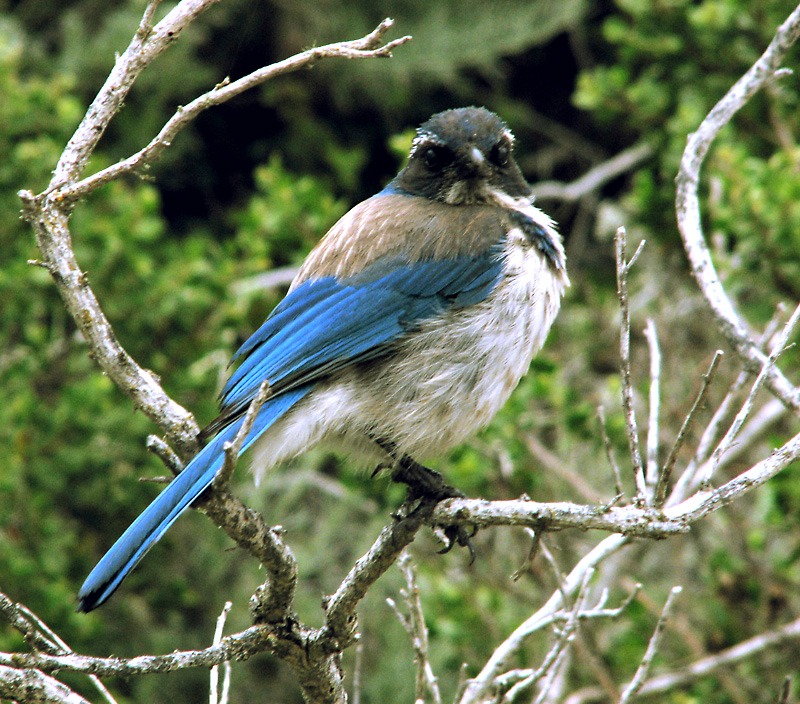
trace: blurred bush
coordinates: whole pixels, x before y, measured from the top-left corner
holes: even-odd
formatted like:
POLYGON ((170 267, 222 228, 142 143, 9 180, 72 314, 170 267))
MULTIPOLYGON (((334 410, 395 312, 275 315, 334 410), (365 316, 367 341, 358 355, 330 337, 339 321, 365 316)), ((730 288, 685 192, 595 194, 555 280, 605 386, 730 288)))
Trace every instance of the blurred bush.
MULTIPOLYGON (((647 356, 641 332, 646 315, 656 319, 665 356, 661 442, 668 449, 720 339, 688 275, 674 222, 673 181, 687 134, 761 52, 792 6, 786 1, 757 5, 740 0, 579 2, 287 2, 255 3, 233 0, 216 6, 142 77, 89 165, 94 171, 143 146, 180 103, 229 74, 233 77, 307 46, 361 35, 389 13, 414 40, 389 61, 335 62, 282 78, 205 115, 176 141, 149 181, 122 180, 103 188, 77 207, 72 222, 76 253, 122 343, 202 423, 211 420, 229 356, 284 293, 237 285, 272 268, 296 264, 348 206, 380 189, 396 171, 409 142, 409 128, 441 108, 481 103, 505 116, 518 138, 519 159, 529 180, 573 178, 627 146, 646 140, 657 156, 578 204, 541 201, 566 234, 573 286, 546 348, 493 426, 437 464, 467 494, 499 499, 528 494, 540 500, 607 501, 615 494, 595 411, 603 404, 611 443, 619 459, 627 452, 617 373, 617 308, 610 236, 620 223, 648 244, 632 278, 634 360, 640 410, 645 411, 647 356)), ((139 21, 143 2, 118 7, 86 0, 61 4, 30 0, 0 6, 0 381, 6 402, 0 405, 0 579, 3 591, 35 610, 78 651, 127 655, 206 646, 224 600, 234 599, 229 629, 248 624, 247 600, 262 574, 205 520, 194 514, 181 519, 106 608, 87 617, 72 614, 76 589, 91 566, 158 490, 136 479, 165 471, 142 447, 153 426, 98 372, 45 271, 26 263, 38 255, 29 228, 18 219, 18 188, 43 189, 67 138, 139 21)), ((655 607, 675 582, 685 585, 679 627, 670 632, 663 655, 664 666, 679 665, 797 617, 800 496, 794 467, 753 496, 706 521, 689 537, 634 546, 615 563, 614 600, 640 580, 646 593, 619 622, 586 625, 570 687, 594 683, 598 666, 618 683, 631 676, 653 630, 655 607)), ((704 209, 715 259, 740 308, 754 325, 764 325, 779 302, 798 299, 798 123, 796 78, 784 78, 755 99, 722 134, 705 165, 704 209)), ((474 566, 464 554, 439 555, 430 535, 414 544, 435 668, 445 692, 454 692, 463 661, 472 675, 499 642, 556 587, 552 571, 539 557, 516 583, 509 579, 530 548, 523 530, 482 530, 474 566)), ((349 564, 366 549, 403 493, 399 488, 352 471, 341 458, 317 450, 272 474, 258 488, 240 471, 239 491, 272 522, 283 524, 301 565, 299 615, 318 623, 320 596, 333 590, 349 564)), ((364 702, 409 701, 413 690, 412 650, 383 600, 400 589, 400 576, 391 570, 361 606, 364 702)), ((687 689, 676 701, 704 701, 760 701, 800 659, 789 646, 761 662, 687 689)), ((261 658, 234 668, 234 701, 299 702, 298 690, 280 664, 261 658)), ((207 696, 206 674, 200 671, 113 683, 121 701, 192 701, 207 696)), ((564 572, 598 537, 567 532, 546 538, 564 572)), ((778 424, 739 461, 764 455, 787 431, 778 424)), ((731 354, 711 395, 716 403, 738 370, 731 354)), ((544 638, 530 643, 522 667, 538 661, 548 647, 544 638)), ((15 635, 0 629, 1 649, 18 646, 15 635)))

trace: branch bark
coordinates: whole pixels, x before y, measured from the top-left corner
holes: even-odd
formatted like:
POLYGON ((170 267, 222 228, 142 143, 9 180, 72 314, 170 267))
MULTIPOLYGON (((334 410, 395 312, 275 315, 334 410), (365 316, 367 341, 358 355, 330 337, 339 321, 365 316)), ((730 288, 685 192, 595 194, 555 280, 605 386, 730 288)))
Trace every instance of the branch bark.
MULTIPOLYGON (((676 210, 679 229, 694 276, 715 317, 719 329, 735 349, 750 372, 759 373, 765 366, 767 357, 759 348, 744 320, 735 309, 716 272, 702 229, 698 190, 701 165, 712 143, 720 131, 755 94, 776 77, 780 64, 800 34, 800 5, 778 29, 772 41, 764 53, 756 62, 712 109, 695 132, 689 136, 676 181, 676 210)), ((767 374, 765 383, 776 396, 797 415, 800 415, 800 390, 787 379, 778 368, 774 367, 767 374)))

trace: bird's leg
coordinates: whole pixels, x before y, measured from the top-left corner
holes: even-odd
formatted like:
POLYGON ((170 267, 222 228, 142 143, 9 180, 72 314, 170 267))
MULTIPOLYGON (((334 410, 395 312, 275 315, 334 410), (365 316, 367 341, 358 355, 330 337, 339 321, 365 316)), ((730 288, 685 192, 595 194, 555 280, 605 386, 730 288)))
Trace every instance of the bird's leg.
POLYGON ((416 462, 413 458, 404 454, 396 459, 392 470, 391 477, 394 482, 406 484, 411 494, 416 498, 429 498, 437 502, 450 498, 465 498, 465 494, 459 490, 447 484, 440 473, 416 462))
MULTIPOLYGON (((399 454, 393 442, 375 438, 376 443, 389 454, 394 461, 391 476, 393 482, 407 484, 409 498, 420 502, 431 501, 435 503, 451 498, 467 498, 464 493, 446 483, 441 474, 417 462, 407 454, 399 454)), ((469 531, 464 526, 456 525, 444 526, 444 532, 449 544, 440 552, 447 553, 455 543, 470 550, 471 561, 474 560, 475 552, 470 538, 475 534, 476 530, 469 531)))

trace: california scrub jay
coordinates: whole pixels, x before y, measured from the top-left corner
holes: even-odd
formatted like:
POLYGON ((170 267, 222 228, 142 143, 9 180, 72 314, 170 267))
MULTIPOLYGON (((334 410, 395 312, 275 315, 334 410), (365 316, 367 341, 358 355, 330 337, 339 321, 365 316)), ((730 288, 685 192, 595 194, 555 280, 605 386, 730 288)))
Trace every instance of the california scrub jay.
POLYGON ((421 466, 409 458, 443 453, 486 425, 506 401, 546 338, 568 281, 563 246, 550 218, 532 205, 531 191, 512 156, 513 135, 502 121, 487 109, 470 107, 437 113, 418 129, 407 164, 383 191, 353 208, 337 222, 305 260, 286 297, 233 357, 239 365, 221 392, 221 414, 203 433, 210 441, 122 535, 87 578, 80 591, 78 611, 88 612, 103 603, 174 521, 211 484, 223 461, 223 444, 235 437, 250 403, 265 379, 272 390, 242 448, 252 448, 252 463, 257 475, 323 441, 334 442, 375 461, 421 466))

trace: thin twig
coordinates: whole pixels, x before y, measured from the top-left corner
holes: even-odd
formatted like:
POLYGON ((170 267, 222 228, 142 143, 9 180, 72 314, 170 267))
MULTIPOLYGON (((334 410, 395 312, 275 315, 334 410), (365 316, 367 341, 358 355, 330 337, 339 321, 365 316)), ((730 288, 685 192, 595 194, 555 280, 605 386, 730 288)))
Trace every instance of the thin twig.
POLYGON ((613 453, 613 449, 607 432, 605 414, 602 404, 597 410, 603 443, 607 458, 613 472, 615 484, 615 490, 617 497, 623 494, 620 471, 613 453))
MULTIPOLYGON (((0 593, 0 611, 17 630, 21 632, 27 644, 34 650, 55 655, 69 654, 74 652, 42 619, 32 611, 22 604, 13 602, 4 594, 0 593)), ((94 675, 88 676, 104 700, 110 704, 116 704, 115 700, 99 678, 94 675)))
POLYGON ((659 445, 659 419, 660 395, 661 356, 655 324, 649 317, 646 322, 645 334, 650 352, 650 375, 649 414, 647 440, 646 480, 648 504, 652 504, 659 477, 658 451, 659 445))
POLYGON ((223 443, 224 458, 222 466, 213 480, 213 486, 216 491, 227 487, 235 470, 242 447, 251 430, 260 410, 265 402, 271 395, 271 390, 269 382, 265 380, 261 384, 255 396, 249 406, 242 424, 232 442, 223 443))
POLYGON ((361 704, 362 682, 363 661, 364 643, 360 638, 356 643, 355 648, 355 653, 353 670, 352 675, 352 704, 361 704))
POLYGON ((750 414, 757 394, 778 358, 784 351, 789 338, 800 320, 800 304, 798 304, 792 315, 776 338, 772 352, 766 360, 764 366, 754 382, 746 399, 727 432, 714 451, 710 459, 706 464, 706 468, 701 480, 701 488, 706 490, 719 466, 721 458, 734 442, 743 424, 750 414))
POLYGON ((779 696, 777 704, 789 704, 789 699, 792 679, 791 675, 786 675, 783 682, 779 696))
POLYGON ((594 167, 578 179, 568 184, 551 181, 537 183, 532 185, 531 189, 537 199, 556 200, 574 202, 597 190, 610 181, 631 170, 652 156, 654 150, 649 144, 643 143, 626 149, 610 159, 594 167))
MULTIPOLYGON (((800 640, 800 618, 773 630, 765 632, 729 648, 700 659, 677 670, 660 674, 646 680, 639 691, 640 696, 651 696, 663 695, 680 687, 686 686, 723 668, 729 668, 771 650, 778 650, 790 642, 800 640)), ((601 688, 593 687, 576 692, 566 700, 566 704, 584 704, 604 699, 605 692, 601 688)))
POLYGON ((630 262, 626 261, 626 232, 624 227, 619 227, 615 236, 615 244, 617 279, 617 289, 621 314, 620 335, 620 360, 622 391, 622 400, 635 483, 637 490, 636 503, 646 503, 646 487, 641 453, 639 446, 638 433, 635 412, 633 406, 633 392, 631 380, 630 341, 630 325, 629 302, 627 290, 627 277, 644 244, 644 239, 640 244, 630 262))
MULTIPOLYGON (((219 665, 216 664, 211 667, 210 674, 210 691, 209 700, 210 704, 227 704, 227 691, 229 690, 230 674, 230 661, 225 661, 224 665, 225 669, 224 682, 222 695, 220 697, 218 688, 219 684, 219 665)), ((220 643, 226 620, 232 606, 232 602, 226 601, 216 623, 215 631, 212 643, 217 646, 220 643)))
POLYGON ((407 609, 407 616, 402 613, 392 599, 387 598, 387 602, 395 612, 404 628, 410 636, 415 654, 416 671, 415 684, 415 701, 425 701, 426 692, 430 694, 434 704, 441 704, 441 697, 437 679, 433 671, 429 658, 428 630, 424 618, 416 576, 416 570, 410 555, 405 549, 398 559, 397 564, 404 576, 406 583, 406 588, 402 592, 407 609))
POLYGON ((654 505, 658 507, 663 505, 673 469, 679 452, 683 445, 687 436, 694 424, 698 413, 704 404, 712 381, 723 355, 721 350, 717 349, 707 372, 702 378, 702 384, 696 398, 677 435, 659 476, 656 488, 654 505))
POLYGON ((562 590, 556 590, 539 610, 516 628, 508 638, 496 648, 478 675, 470 680, 458 701, 462 704, 477 704, 487 701, 495 679, 502 673, 509 669, 508 665, 531 635, 552 622, 553 615, 564 606, 564 593, 568 596, 574 595, 584 582, 585 575, 597 565, 626 545, 630 539, 618 533, 607 537, 578 562, 566 578, 562 590))
POLYGON ((530 528, 525 528, 524 530, 531 540, 531 545, 525 559, 519 567, 512 573, 511 578, 512 582, 517 582, 524 573, 530 569, 535 557, 538 552, 541 540, 541 534, 538 532, 530 528))
POLYGON ((679 586, 674 586, 670 591, 661 614, 642 660, 635 673, 633 678, 622 694, 619 704, 627 704, 634 699, 642 687, 650 667, 659 647, 662 634, 674 600, 683 588, 679 586))
POLYGON ((357 59, 390 57, 392 50, 409 41, 411 37, 405 36, 380 46, 383 37, 393 24, 393 20, 387 18, 366 37, 356 40, 340 42, 310 49, 284 60, 257 70, 233 82, 223 82, 176 111, 153 140, 137 153, 77 183, 59 189, 60 197, 71 200, 83 197, 101 185, 126 173, 148 167, 171 145, 176 135, 201 113, 211 107, 219 105, 277 76, 307 67, 322 59, 335 58, 357 59))
POLYGON ((184 469, 184 464, 168 443, 158 436, 152 434, 148 436, 146 443, 146 448, 160 458, 162 462, 170 471, 175 477, 184 469))
MULTIPOLYGON (((518 680, 505 694, 502 700, 502 704, 510 704, 514 702, 544 677, 548 677, 550 681, 557 670, 564 650, 572 640, 579 621, 579 617, 588 594, 588 584, 593 574, 593 570, 589 570, 585 575, 573 608, 566 615, 566 621, 557 634, 556 640, 537 670, 528 670, 516 671, 499 676, 496 680, 496 685, 501 687, 511 680, 510 676, 518 680)), ((549 687, 547 683, 537 695, 537 703, 547 692, 549 687)))

